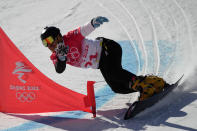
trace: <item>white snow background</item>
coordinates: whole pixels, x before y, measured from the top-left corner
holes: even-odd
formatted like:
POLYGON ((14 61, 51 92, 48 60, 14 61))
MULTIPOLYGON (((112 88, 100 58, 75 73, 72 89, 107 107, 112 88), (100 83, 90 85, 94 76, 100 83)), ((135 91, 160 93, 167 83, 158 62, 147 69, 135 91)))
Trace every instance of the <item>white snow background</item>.
POLYGON ((175 131, 180 130, 197 130, 197 87, 196 85, 197 67, 196 53, 197 47, 196 43, 197 39, 197 0, 55 0, 0 0, 0 25, 9 37, 28 59, 43 73, 48 77, 58 83, 80 93, 86 94, 86 84, 87 80, 91 80, 96 81, 95 87, 97 107, 97 117, 93 119, 91 114, 80 112, 64 112, 26 115, 8 114, 0 113, 0 131, 27 131, 31 130, 40 131, 45 130, 49 131, 72 130, 74 131, 79 130, 85 131, 89 130, 93 131, 108 130, 135 130, 162 131, 171 130, 175 131), (102 36, 115 40, 120 43, 123 48, 123 66, 133 72, 139 75, 148 74, 154 74, 163 77, 167 82, 173 83, 184 73, 184 78, 179 87, 175 90, 166 98, 151 108, 145 111, 136 117, 127 121, 123 120, 124 113, 128 107, 127 103, 131 103, 137 99, 138 93, 124 95, 114 94, 106 84, 99 70, 74 68, 68 65, 66 71, 62 74, 57 74, 52 63, 49 58, 51 52, 41 44, 40 35, 44 27, 52 25, 60 28, 63 34, 78 27, 88 22, 95 16, 104 16, 109 18, 110 22, 103 25, 88 36, 91 39, 102 36))

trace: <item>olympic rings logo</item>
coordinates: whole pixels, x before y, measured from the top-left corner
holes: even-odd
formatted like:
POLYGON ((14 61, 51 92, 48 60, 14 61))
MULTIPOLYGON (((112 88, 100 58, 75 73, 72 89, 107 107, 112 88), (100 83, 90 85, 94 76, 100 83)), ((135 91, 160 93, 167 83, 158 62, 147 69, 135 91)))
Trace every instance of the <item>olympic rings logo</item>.
POLYGON ((33 102, 31 101, 35 100, 36 96, 34 92, 26 92, 20 93, 22 92, 16 92, 16 98, 21 102, 33 102))
POLYGON ((68 54, 67 53, 68 62, 75 63, 77 62, 77 60, 80 56, 80 54, 77 48, 76 47, 72 47, 71 49, 70 47, 70 50, 68 54))

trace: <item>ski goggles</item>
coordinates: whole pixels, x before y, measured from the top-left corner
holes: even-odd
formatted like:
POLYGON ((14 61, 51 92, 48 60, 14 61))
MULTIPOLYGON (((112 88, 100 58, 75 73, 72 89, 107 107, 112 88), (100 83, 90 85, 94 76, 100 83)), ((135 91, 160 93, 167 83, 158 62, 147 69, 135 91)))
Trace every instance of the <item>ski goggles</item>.
POLYGON ((48 47, 48 45, 51 45, 54 41, 53 37, 51 36, 48 37, 43 40, 42 41, 43 45, 46 47, 48 47))

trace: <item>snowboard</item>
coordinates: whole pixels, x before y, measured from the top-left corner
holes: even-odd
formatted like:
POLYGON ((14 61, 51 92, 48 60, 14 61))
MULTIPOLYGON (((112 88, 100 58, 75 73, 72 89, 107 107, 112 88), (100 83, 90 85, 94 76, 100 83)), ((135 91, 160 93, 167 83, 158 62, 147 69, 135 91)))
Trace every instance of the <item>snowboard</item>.
POLYGON ((179 83, 183 77, 185 75, 182 75, 179 79, 178 81, 173 84, 168 86, 169 87, 165 87, 163 91, 145 100, 141 101, 138 100, 133 103, 128 109, 124 117, 124 120, 127 120, 135 116, 144 110, 152 106, 160 100, 162 99, 169 93, 174 89, 177 87, 178 87, 179 83))

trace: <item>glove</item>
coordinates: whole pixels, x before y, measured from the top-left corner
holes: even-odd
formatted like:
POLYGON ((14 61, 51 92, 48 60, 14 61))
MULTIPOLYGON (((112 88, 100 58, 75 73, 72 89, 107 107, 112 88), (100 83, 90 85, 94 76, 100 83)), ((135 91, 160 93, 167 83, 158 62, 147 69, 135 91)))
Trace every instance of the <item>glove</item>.
POLYGON ((67 45, 66 47, 64 43, 58 43, 56 48, 55 51, 57 56, 60 61, 64 61, 68 59, 66 57, 69 49, 67 45))
POLYGON ((98 16, 97 17, 92 19, 91 22, 92 26, 95 28, 99 27, 99 26, 105 22, 109 22, 109 21, 106 17, 98 16))

